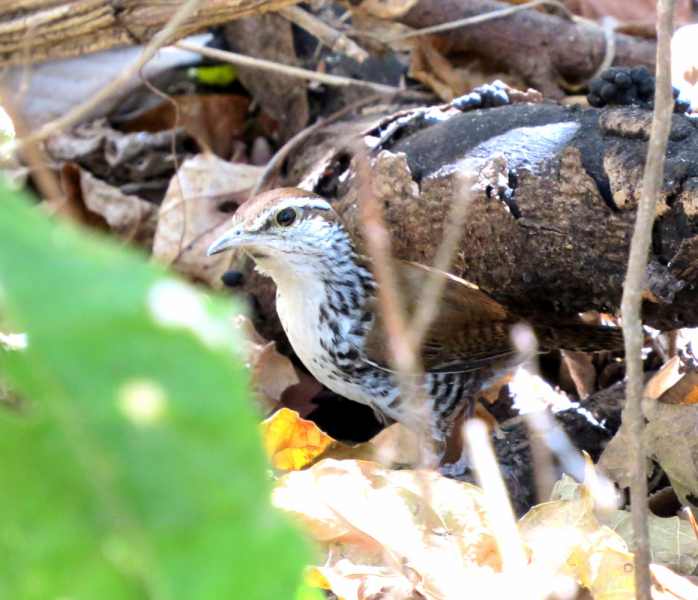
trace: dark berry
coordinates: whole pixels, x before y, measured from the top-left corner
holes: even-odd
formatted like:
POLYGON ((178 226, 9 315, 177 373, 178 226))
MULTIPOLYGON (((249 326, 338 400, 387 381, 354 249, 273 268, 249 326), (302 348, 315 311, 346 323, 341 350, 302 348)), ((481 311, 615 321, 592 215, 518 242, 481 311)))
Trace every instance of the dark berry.
POLYGON ((599 95, 600 88, 606 84, 606 80, 605 80, 600 77, 593 77, 589 82, 589 88, 591 93, 599 95))
POLYGON ((615 78, 618 74, 623 73, 623 68, 619 67, 610 67, 604 71, 601 75, 602 78, 611 83, 615 83, 615 78))
POLYGON ((613 84, 606 82, 597 92, 600 98, 607 104, 611 104, 616 100, 617 94, 617 88, 613 84))
POLYGON ((647 99, 653 95, 655 87, 653 79, 647 79, 637 84, 638 94, 640 98, 647 99))
POLYGON ((587 97, 587 100, 590 106, 598 108, 600 108, 604 106, 604 102, 602 101, 600 97, 593 93, 589 93, 587 97))
POLYGON ((625 73, 619 73, 615 78, 615 83, 619 89, 623 91, 627 90, 633 86, 633 82, 629 74, 625 73))
POLYGON ((630 73, 630 76, 633 82, 640 83, 648 79, 652 79, 646 67, 644 66, 639 66, 632 69, 630 73))
POLYGON ((231 270, 226 272, 220 277, 225 286, 233 288, 238 287, 242 285, 244 280, 244 275, 241 271, 231 270))
POLYGON ((637 89, 634 87, 630 87, 630 88, 621 93, 618 98, 618 103, 624 105, 631 105, 637 102, 638 98, 637 93, 637 89))
POLYGON ((495 102, 495 106, 503 106, 509 104, 510 100, 508 95, 506 91, 499 89, 493 96, 493 101, 495 102))

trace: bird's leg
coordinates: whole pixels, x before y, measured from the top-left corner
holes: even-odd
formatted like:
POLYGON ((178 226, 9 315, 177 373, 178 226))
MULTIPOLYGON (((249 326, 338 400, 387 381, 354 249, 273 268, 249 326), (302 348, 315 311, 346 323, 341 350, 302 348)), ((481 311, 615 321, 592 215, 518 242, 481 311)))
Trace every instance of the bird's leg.
POLYGON ((475 416, 475 403, 474 399, 469 399, 464 403, 464 409, 457 418, 449 423, 447 429, 441 433, 444 439, 443 446, 443 452, 440 457, 438 471, 444 476, 456 478, 463 476, 470 468, 467 449, 463 433, 465 421, 475 416))

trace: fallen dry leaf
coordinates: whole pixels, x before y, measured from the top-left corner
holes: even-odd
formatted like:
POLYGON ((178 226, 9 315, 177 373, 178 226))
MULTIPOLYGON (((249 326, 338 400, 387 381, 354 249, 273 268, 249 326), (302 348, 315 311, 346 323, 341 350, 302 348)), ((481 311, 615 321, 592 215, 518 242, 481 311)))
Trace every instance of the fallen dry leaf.
POLYGON ((210 153, 201 153, 183 163, 171 181, 160 209, 153 247, 154 259, 171 267, 195 281, 202 281, 217 289, 222 288, 221 275, 228 270, 231 259, 229 253, 207 258, 206 252, 211 243, 225 232, 230 226, 230 218, 235 209, 246 200, 249 192, 261 175, 263 167, 229 163, 210 153))
POLYGON ((634 596, 633 556, 628 551, 625 541, 609 528, 600 524, 594 511, 594 490, 598 484, 594 466, 587 455, 585 484, 574 484, 570 478, 564 478, 555 488, 552 498, 561 498, 535 507, 520 521, 519 529, 522 540, 532 551, 534 561, 544 561, 552 570, 569 574, 582 585, 588 588, 596 600, 632 600, 634 596))
POLYGON ((366 13, 376 18, 389 20, 397 18, 404 14, 417 4, 418 0, 364 0, 357 6, 352 7, 352 10, 366 13))
MULTIPOLYGON (((595 20, 604 17, 612 17, 622 24, 632 24, 643 23, 654 24, 656 20, 657 0, 563 0, 564 4, 574 13, 586 18, 595 20)), ((679 0, 676 12, 677 22, 682 23, 690 22, 691 11, 690 0, 679 0)))
MULTIPOLYGON (((261 106, 265 114, 273 119, 278 128, 274 136, 281 145, 305 128, 310 116, 306 81, 280 73, 266 72, 260 77, 260 70, 239 66, 237 70, 239 79, 252 96, 261 106)), ((232 21, 225 27, 225 36, 232 50, 247 55, 295 67, 303 66, 296 55, 291 23, 278 14, 266 13, 232 21)))
POLYGON ((565 350, 561 350, 561 355, 564 363, 574 384, 580 399, 584 399, 589 395, 596 391, 596 382, 597 374, 594 366, 592 357, 587 354, 565 350))
MULTIPOLYGON (((527 599, 547 597, 555 590, 565 590, 564 597, 572 597, 574 581, 588 588, 595 600, 634 600, 634 559, 621 535, 596 520, 593 491, 597 485, 593 464, 587 461, 587 483, 580 485, 565 477, 556 488, 556 500, 533 508, 520 524, 521 538, 532 551, 532 561, 521 569, 501 572, 501 561, 483 504, 484 495, 478 488, 444 478, 434 471, 392 471, 371 462, 327 459, 303 471, 289 473, 278 480, 273 503, 297 517, 320 547, 320 566, 309 569, 306 583, 331 591, 341 600, 364 600, 377 598, 442 600, 504 600, 523 593, 527 599)), ((696 599, 694 586, 653 564, 655 600, 681 598, 696 599)))
MULTIPOLYGON (((648 521, 650 536, 651 561, 663 565, 683 574, 691 574, 698 565, 698 543, 690 523, 677 517, 663 518, 651 514, 648 521)), ((593 514, 600 526, 609 528, 621 537, 630 551, 634 551, 634 543, 630 515, 629 511, 619 510, 593 514)), ((556 485, 553 494, 555 500, 562 501, 583 502, 582 497, 583 486, 565 475, 556 485)))
POLYGON ((472 90, 472 85, 460 70, 454 68, 452 64, 436 48, 428 37, 419 37, 411 54, 411 61, 408 75, 428 86, 438 94, 444 101, 448 102, 472 90))
POLYGON ((650 567, 653 579, 653 584, 652 595, 655 600, 698 600, 698 587, 685 578, 660 565, 652 564, 650 567))
POLYGON ((234 325, 242 334, 245 344, 243 351, 246 362, 253 367, 253 381, 263 393, 272 397, 279 401, 283 392, 289 387, 300 382, 297 374, 289 358, 277 353, 275 341, 268 342, 257 332, 249 319, 244 316, 240 316, 235 319, 234 325))
POLYGON ((117 188, 97 178, 89 172, 73 163, 65 163, 62 173, 67 198, 56 201, 47 201, 46 205, 55 212, 97 229, 108 229, 121 238, 148 247, 152 245, 156 224, 158 209, 156 205, 133 195, 126 195, 117 188))
POLYGON ((328 448, 339 443, 323 432, 312 422, 301 419, 296 412, 286 408, 282 408, 262 423, 262 436, 267 453, 274 467, 281 470, 296 471, 302 469, 328 448))
MULTIPOLYGON (((693 383, 696 373, 695 369, 684 362, 684 358, 677 356, 669 361, 654 375, 645 388, 643 410, 648 423, 645 433, 648 457, 655 457, 668 476, 679 500, 690 508, 697 508, 691 500, 698 496, 698 407, 695 403, 696 387, 693 383)), ((599 465, 608 475, 622 486, 629 486, 631 465, 635 458, 628 451, 627 429, 623 424, 600 457, 599 465)))
POLYGON ((298 517, 313 538, 321 544, 326 556, 325 566, 332 568, 340 559, 350 557, 352 564, 384 567, 399 570, 407 563, 421 577, 447 572, 457 573, 468 567, 488 566, 496 570, 501 569, 501 561, 483 504, 482 492, 476 487, 444 478, 434 471, 391 471, 375 463, 351 460, 338 461, 327 458, 304 471, 292 472, 280 478, 273 496, 275 504, 298 517))
POLYGON ((684 506, 696 509, 698 493, 698 405, 671 405, 654 402, 647 405, 645 411, 649 422, 646 429, 646 439, 649 451, 657 460, 666 473, 679 499, 684 506))
POLYGON ((234 94, 186 94, 173 97, 147 110, 120 126, 120 130, 126 133, 137 132, 144 132, 154 133, 181 127, 194 138, 205 151, 209 151, 226 160, 231 159, 234 140, 242 137, 244 120, 251 101, 250 97, 234 94))

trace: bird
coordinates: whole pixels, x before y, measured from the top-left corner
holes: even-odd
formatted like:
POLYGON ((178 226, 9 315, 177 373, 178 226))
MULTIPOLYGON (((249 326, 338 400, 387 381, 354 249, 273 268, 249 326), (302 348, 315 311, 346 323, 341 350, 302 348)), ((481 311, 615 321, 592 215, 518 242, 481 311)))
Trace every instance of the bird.
MULTIPOLYGON (((372 271, 372 260, 360 252, 360 246, 327 200, 313 192, 297 188, 280 188, 257 195, 238 207, 232 218, 232 227, 210 245, 208 256, 238 247, 256 262, 256 269, 276 282, 276 310, 293 350, 314 377, 331 390, 351 400, 371 406, 385 421, 409 422, 396 375, 390 363, 388 345, 377 297, 378 284, 372 271)), ((455 422, 474 413, 474 396, 525 359, 512 343, 512 329, 526 321, 510 311, 473 284, 448 273, 438 272, 446 281, 436 317, 428 329, 420 354, 424 370, 423 385, 428 399, 432 433, 437 443, 443 444, 455 422)), ((564 349, 592 352, 623 347, 622 329, 574 323, 555 327, 531 324, 541 351, 564 349)), ((412 262, 394 261, 394 273, 408 316, 415 313, 420 292, 433 269, 412 262)))

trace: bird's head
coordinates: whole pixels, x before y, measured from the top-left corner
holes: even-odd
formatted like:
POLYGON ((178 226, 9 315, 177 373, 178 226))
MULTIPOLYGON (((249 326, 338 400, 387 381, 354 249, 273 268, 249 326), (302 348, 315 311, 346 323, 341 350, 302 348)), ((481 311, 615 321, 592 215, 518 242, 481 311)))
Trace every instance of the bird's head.
POLYGON ((353 250, 349 238, 329 203, 317 194, 296 188, 281 188, 264 193, 249 200, 239 207, 233 216, 231 228, 210 246, 207 252, 209 256, 234 248, 242 248, 256 261, 259 269, 275 278, 285 269, 297 273, 326 268, 343 255, 352 254, 353 250))

